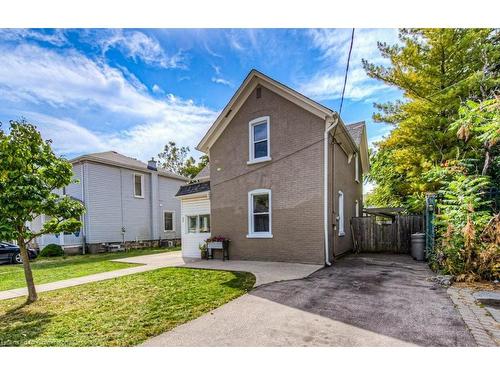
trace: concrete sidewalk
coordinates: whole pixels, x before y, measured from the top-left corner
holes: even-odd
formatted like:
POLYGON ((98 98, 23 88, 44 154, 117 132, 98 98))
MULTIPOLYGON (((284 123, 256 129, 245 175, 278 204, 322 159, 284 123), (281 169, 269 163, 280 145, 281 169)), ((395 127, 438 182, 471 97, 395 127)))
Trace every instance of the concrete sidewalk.
MULTIPOLYGON (((143 272, 150 271, 155 269, 164 267, 165 266, 151 265, 145 265, 141 266, 106 272, 75 278, 69 279, 38 285, 36 285, 37 292, 44 292, 80 285, 98 281, 101 281, 138 273, 143 272)), ((0 300, 4 300, 28 295, 27 288, 20 288, 4 291, 0 291, 0 300)))
MULTIPOLYGON (((183 258, 180 251, 123 258, 110 260, 116 262, 133 263, 140 264, 139 266, 101 273, 75 278, 63 280, 36 286, 38 292, 50 291, 99 281, 107 280, 128 275, 144 272, 167 267, 185 267, 203 269, 225 270, 232 271, 243 271, 253 273, 256 277, 256 286, 277 281, 299 279, 309 275, 322 267, 319 265, 311 265, 288 263, 266 262, 238 261, 233 261, 203 260, 191 258, 183 258)), ((0 300, 9 299, 28 295, 27 288, 20 288, 4 291, 0 291, 0 300)))
POLYGON ((198 260, 198 261, 186 264, 181 267, 215 270, 223 270, 249 272, 255 275, 256 279, 254 287, 281 281, 301 279, 324 267, 321 265, 301 264, 295 263, 273 262, 247 261, 242 261, 232 260, 228 261, 214 260, 198 260))
MULTIPOLYGON (((129 275, 153 270, 166 267, 173 267, 187 264, 189 261, 182 258, 179 251, 172 252, 117 259, 111 261, 142 264, 140 266, 100 273, 74 278, 44 284, 36 285, 37 292, 44 292, 100 281, 106 280, 129 275)), ((27 288, 20 288, 3 291, 0 291, 0 300, 5 300, 28 295, 27 288)))

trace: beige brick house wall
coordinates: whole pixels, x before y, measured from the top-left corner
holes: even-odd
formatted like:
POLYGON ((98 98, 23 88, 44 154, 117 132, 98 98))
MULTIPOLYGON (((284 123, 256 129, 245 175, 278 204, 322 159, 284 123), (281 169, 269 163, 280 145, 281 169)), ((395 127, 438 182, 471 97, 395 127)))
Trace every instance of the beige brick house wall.
POLYGON ((259 99, 254 91, 246 101, 218 139, 210 149, 211 171, 211 221, 212 234, 225 236, 231 239, 230 255, 232 259, 246 259, 324 264, 323 211, 323 136, 325 121, 271 91, 263 87, 259 99), (248 192, 259 188, 266 188, 272 190, 272 230, 273 238, 246 238, 248 231, 248 192), (262 116, 270 116, 271 161, 247 166, 249 158, 249 121, 262 116))
POLYGON ((333 244, 335 257, 352 250, 353 244, 350 223, 350 219, 355 216, 355 201, 358 200, 359 204, 359 211, 361 216, 362 204, 362 185, 361 158, 359 158, 359 183, 355 181, 355 159, 353 156, 349 164, 348 160, 348 156, 338 144, 332 145, 334 152, 334 159, 333 190, 331 193, 333 208, 332 222, 334 226, 333 234, 334 242, 333 244), (345 236, 338 236, 338 223, 335 219, 339 213, 339 189, 344 193, 344 206, 345 228, 344 226, 345 236))

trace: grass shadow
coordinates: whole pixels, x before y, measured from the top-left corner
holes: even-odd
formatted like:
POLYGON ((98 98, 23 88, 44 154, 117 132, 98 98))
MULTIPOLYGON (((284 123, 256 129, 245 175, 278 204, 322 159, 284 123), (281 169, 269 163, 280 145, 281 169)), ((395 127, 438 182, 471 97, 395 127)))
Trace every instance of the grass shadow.
POLYGON ((38 312, 33 312, 26 310, 27 306, 30 306, 25 303, 6 311, 6 314, 0 316, 0 346, 24 346, 29 345, 30 341, 35 339, 44 333, 46 327, 51 321, 54 314, 38 312))
POLYGON ((255 275, 249 272, 237 271, 224 271, 233 275, 234 277, 227 281, 221 284, 227 287, 248 292, 253 289, 254 285, 255 285, 256 279, 255 275))

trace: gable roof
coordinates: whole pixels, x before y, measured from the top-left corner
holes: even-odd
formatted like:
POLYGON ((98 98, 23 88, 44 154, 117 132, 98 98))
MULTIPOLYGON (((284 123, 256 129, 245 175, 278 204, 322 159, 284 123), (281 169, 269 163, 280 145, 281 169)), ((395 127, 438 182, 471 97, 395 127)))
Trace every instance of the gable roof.
POLYGON ((359 122, 345 125, 357 146, 359 147, 362 141, 362 137, 365 126, 365 121, 361 121, 359 122))
POLYGON ((317 116, 324 119, 333 116, 336 112, 311 99, 281 83, 254 69, 252 69, 218 117, 197 146, 196 149, 207 154, 210 148, 217 139, 245 101, 255 88, 260 85, 271 90, 317 116))
POLYGON ((368 143, 367 138, 366 125, 365 121, 358 122, 346 125, 348 131, 359 150, 361 158, 361 162, 363 171, 363 173, 368 173, 370 167, 369 162, 368 143))
POLYGON ((211 179, 210 178, 210 167, 209 163, 195 176, 194 180, 202 181, 211 179))
MULTIPOLYGON (((115 151, 107 151, 105 152, 93 153, 80 156, 70 160, 72 164, 83 161, 91 161, 103 164, 127 168, 139 171, 152 173, 152 171, 147 164, 134 158, 123 155, 115 151)), ((167 177, 177 179, 184 181, 189 181, 189 179, 185 177, 166 170, 161 168, 157 168, 158 174, 167 177)))

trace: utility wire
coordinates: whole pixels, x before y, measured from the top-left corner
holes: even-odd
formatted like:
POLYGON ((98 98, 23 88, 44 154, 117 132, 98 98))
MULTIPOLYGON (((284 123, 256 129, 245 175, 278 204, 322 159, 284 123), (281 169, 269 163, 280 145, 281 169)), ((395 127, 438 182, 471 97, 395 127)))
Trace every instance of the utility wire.
POLYGON ((341 101, 339 109, 339 115, 341 114, 343 103, 346 86, 348 74, 350 60, 353 44, 355 28, 352 29, 352 30, 350 46, 348 56, 346 68, 345 75, 344 83, 342 92, 341 101))

